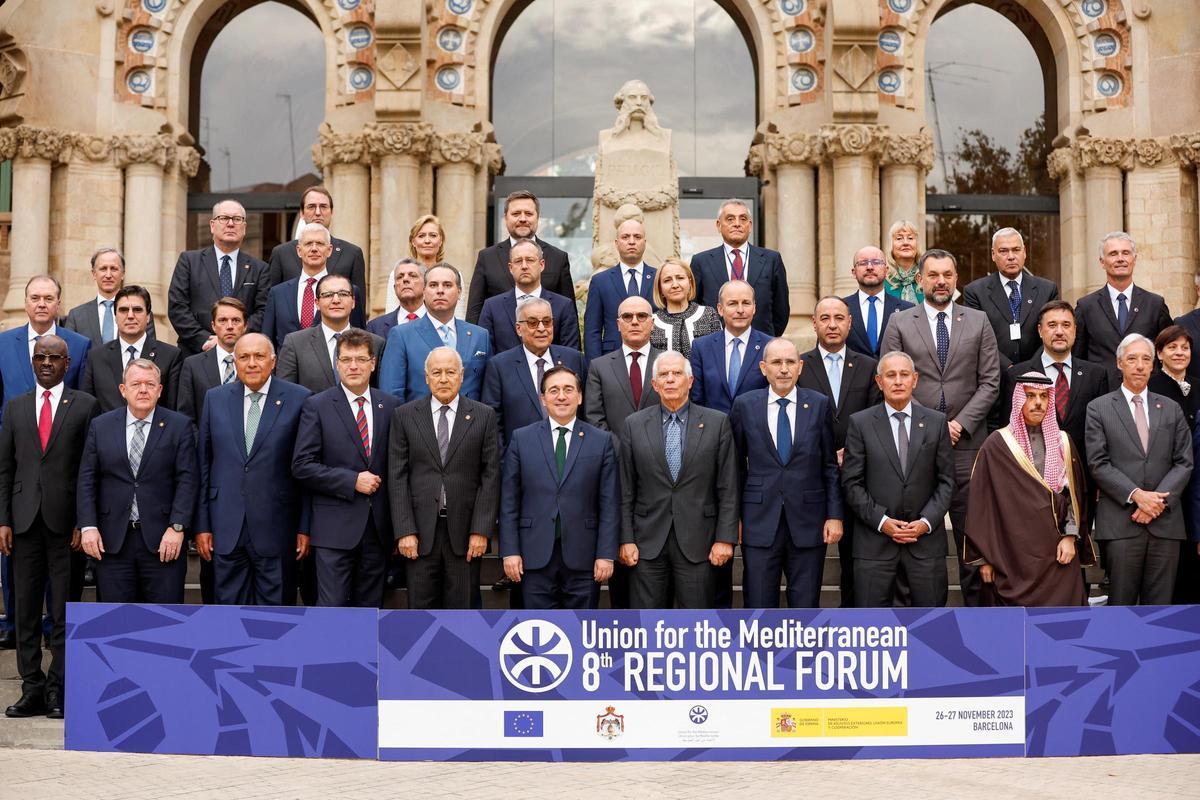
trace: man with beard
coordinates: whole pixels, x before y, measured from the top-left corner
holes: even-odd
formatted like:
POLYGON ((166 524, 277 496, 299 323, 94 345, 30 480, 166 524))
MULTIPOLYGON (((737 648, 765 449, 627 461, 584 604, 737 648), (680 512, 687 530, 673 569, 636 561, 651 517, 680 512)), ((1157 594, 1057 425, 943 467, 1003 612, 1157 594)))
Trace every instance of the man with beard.
POLYGON ((884 292, 884 277, 887 271, 887 263, 882 250, 871 245, 860 249, 855 253, 851 271, 858 285, 858 291, 843 298, 850 310, 851 322, 850 332, 846 344, 852 350, 877 359, 880 353, 880 344, 890 318, 896 312, 912 307, 912 304, 884 292))

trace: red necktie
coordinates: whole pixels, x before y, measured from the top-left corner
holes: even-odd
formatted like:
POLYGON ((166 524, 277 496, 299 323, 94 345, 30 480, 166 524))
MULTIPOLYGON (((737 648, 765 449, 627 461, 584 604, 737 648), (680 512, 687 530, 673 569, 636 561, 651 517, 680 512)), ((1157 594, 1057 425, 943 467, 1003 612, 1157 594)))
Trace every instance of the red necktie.
POLYGON ((1062 421, 1065 417, 1067 407, 1070 397, 1070 389, 1065 372, 1065 365, 1060 362, 1055 364, 1058 370, 1058 375, 1055 384, 1055 400, 1058 419, 1062 421))
POLYGON ((306 284, 301 302, 300 319, 300 325, 301 329, 307 329, 313 324, 314 316, 314 296, 313 285, 317 282, 315 278, 310 277, 306 279, 306 284))
POLYGON ((408 312, 406 318, 408 321, 412 321, 416 319, 417 319, 417 315, 413 312, 408 312))
POLYGON ((371 451, 369 439, 369 432, 367 420, 364 411, 365 398, 361 397, 355 399, 358 404, 358 408, 356 416, 356 422, 367 459, 371 458, 371 451))
POLYGON ((731 280, 744 280, 744 267, 741 254, 740 249, 735 249, 733 251, 732 272, 731 280))
POLYGON ((43 452, 46 450, 50 436, 52 427, 52 411, 50 401, 51 393, 48 389, 43 392, 43 403, 39 413, 38 426, 40 441, 43 452))
POLYGON ((642 395, 642 385, 643 381, 640 367, 638 363, 638 359, 641 354, 633 351, 630 355, 631 361, 629 373, 633 402, 635 409, 639 408, 642 395))

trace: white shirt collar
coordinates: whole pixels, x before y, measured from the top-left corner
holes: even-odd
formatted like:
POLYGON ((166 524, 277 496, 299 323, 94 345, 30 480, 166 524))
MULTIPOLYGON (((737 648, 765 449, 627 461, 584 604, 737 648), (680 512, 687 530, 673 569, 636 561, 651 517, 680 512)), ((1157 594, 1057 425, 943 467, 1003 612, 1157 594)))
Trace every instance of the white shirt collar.
MULTIPOLYGON (((942 312, 932 306, 927 302, 923 302, 922 305, 930 322, 936 324, 938 314, 942 312)), ((946 322, 949 324, 953 315, 954 302, 952 302, 943 310, 946 315, 946 322)))
POLYGON ((909 422, 912 418, 912 405, 911 401, 902 409, 897 410, 885 402, 883 405, 886 413, 889 419, 894 419, 894 414, 899 413, 903 413, 907 415, 904 421, 909 422))
POLYGON ((866 292, 860 288, 857 292, 858 300, 860 307, 866 307, 870 298, 876 298, 879 302, 878 311, 882 311, 882 306, 885 298, 881 283, 881 288, 879 292, 873 295, 866 292))
MULTIPOLYGON (((260 393, 264 395, 268 394, 272 379, 269 375, 266 381, 258 391, 260 393)), ((244 398, 248 398, 253 392, 249 387, 243 385, 244 393, 243 391, 244 398)))
POLYGON ((735 249, 741 251, 743 258, 743 263, 748 260, 748 250, 749 246, 748 241, 739 246, 735 247, 731 245, 723 240, 722 245, 725 257, 728 262, 732 257, 732 253, 735 249))
POLYGON ((574 417, 566 423, 560 425, 552 418, 547 417, 547 420, 549 424, 551 432, 557 439, 557 428, 564 427, 568 429, 568 440, 573 433, 577 421, 577 417, 574 417))
MULTIPOLYGON (((318 284, 322 278, 323 278, 329 274, 327 268, 323 268, 320 272, 314 275, 308 275, 302 271, 300 274, 298 279, 300 292, 303 292, 307 278, 314 278, 318 284)), ((314 294, 315 296, 316 283, 314 283, 314 294)))
MULTIPOLYGON (((1054 366, 1057 362, 1047 353, 1043 349, 1042 364, 1048 375, 1055 378, 1057 375, 1057 370, 1054 366), (1054 373, 1047 372, 1054 368, 1054 373)), ((1067 371, 1071 371, 1072 365, 1071 355, 1069 352, 1066 358, 1062 361, 1067 371)))
MULTIPOLYGON (((401 306, 396 310, 398 324, 402 324, 409 321, 407 316, 410 312, 401 306)), ((411 313, 415 314, 414 322, 426 316, 427 311, 423 303, 415 310, 411 313)))
POLYGON ((1134 284, 1131 282, 1129 286, 1123 290, 1119 290, 1106 282, 1105 286, 1108 291, 1110 302, 1114 305, 1118 303, 1118 294, 1125 294, 1127 304, 1131 302, 1134 289, 1134 284))
POLYGON ((27 341, 31 343, 35 341, 39 336, 57 335, 57 325, 52 322, 49 328, 45 333, 39 334, 35 331, 31 324, 27 323, 27 341))
MULTIPOLYGON (((132 412, 127 406, 126 421, 126 426, 127 428, 139 421, 132 413, 132 412)), ((148 423, 152 423, 156 409, 152 409, 146 417, 142 421, 148 423)))
POLYGON ((142 335, 137 341, 131 343, 126 341, 118 335, 119 349, 122 354, 127 354, 129 346, 136 348, 137 357, 141 358, 143 355, 148 336, 144 331, 142 335))
POLYGON ((108 302, 114 302, 114 315, 115 313, 115 298, 106 298, 98 292, 95 301, 96 306, 100 309, 103 309, 103 303, 108 302))
POLYGON ((526 358, 527 362, 531 368, 536 369, 536 363, 539 358, 545 360, 547 369, 553 365, 549 347, 543 355, 539 356, 535 354, 523 344, 521 346, 526 358))
POLYGON ((728 329, 724 329, 724 345, 727 350, 731 345, 734 338, 739 339, 741 342, 743 347, 747 345, 750 331, 749 328, 741 334, 736 336, 731 333, 728 329))
POLYGON ((835 352, 827 350, 823 345, 818 344, 817 348, 823 362, 830 355, 837 355, 841 357, 844 362, 847 349, 844 343, 840 350, 835 352))
POLYGON ((240 248, 227 253, 222 252, 214 243, 213 248, 218 269, 220 268, 221 259, 226 256, 229 256, 231 263, 231 271, 235 271, 237 267, 238 257, 240 252, 240 248))
MULTIPOLYGON (((460 395, 456 394, 454 398, 447 404, 451 410, 451 413, 456 416, 458 410, 460 395)), ((436 414, 439 413, 439 409, 444 405, 438 400, 436 396, 430 395, 432 411, 436 414)))
POLYGON ((343 333, 347 330, 349 326, 345 327, 340 330, 335 330, 329 327, 323 321, 320 323, 325 343, 329 344, 334 335, 343 333))
POLYGON ((651 349, 650 343, 648 342, 640 348, 635 350, 629 347, 623 341, 622 346, 623 357, 628 358, 631 352, 637 352, 647 359, 651 349))
POLYGON ((215 345, 213 349, 216 355, 217 361, 219 365, 223 366, 225 357, 234 355, 231 350, 225 350, 219 343, 215 345))
POLYGON ((1141 392, 1136 395, 1122 382, 1121 387, 1120 387, 1127 405, 1132 405, 1133 397, 1138 396, 1142 398, 1143 404, 1143 408, 1148 412, 1148 389, 1144 387, 1141 392))
POLYGON ((642 278, 646 266, 644 261, 633 267, 620 261, 618 265, 623 281, 627 278, 629 269, 633 269, 636 271, 639 282, 642 278))
MULTIPOLYGON (((65 388, 65 383, 61 381, 49 389, 51 395, 50 399, 52 408, 56 408, 65 388)), ((35 386, 35 409, 40 410, 43 393, 47 390, 39 384, 35 386)))
POLYGON ((526 294, 536 298, 541 298, 542 294, 542 287, 539 282, 539 285, 529 292, 524 292, 518 287, 514 288, 514 296, 518 302, 526 294))
POLYGON ((1023 287, 1023 279, 1024 269, 1014 278, 1008 278, 998 271, 996 273, 998 279, 1003 289, 1008 290, 1008 285, 1009 281, 1014 281, 1018 284, 1018 288, 1023 287))
POLYGON ((784 399, 789 400, 792 407, 794 407, 797 399, 797 390, 795 386, 789 392, 785 397, 781 398, 776 392, 773 387, 769 387, 768 395, 769 399, 769 404, 776 404, 777 406, 779 400, 784 399))
POLYGON ((358 398, 361 397, 367 401, 366 404, 369 407, 371 399, 369 386, 367 389, 361 396, 354 393, 343 383, 339 383, 339 384, 348 400, 352 405, 356 404, 358 398))

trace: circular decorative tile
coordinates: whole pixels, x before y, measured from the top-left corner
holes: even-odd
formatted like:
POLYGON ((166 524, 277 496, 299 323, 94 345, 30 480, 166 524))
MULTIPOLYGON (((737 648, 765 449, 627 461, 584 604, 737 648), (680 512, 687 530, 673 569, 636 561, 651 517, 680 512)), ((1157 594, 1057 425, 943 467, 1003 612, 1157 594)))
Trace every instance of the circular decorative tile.
POLYGON ((1103 16, 1106 11, 1106 4, 1105 0, 1081 0, 1080 7, 1083 14, 1088 17, 1093 19, 1103 16))
POLYGON ((1106 32, 1096 35, 1094 42, 1094 50, 1096 54, 1102 57, 1108 57, 1116 54, 1119 49, 1119 40, 1115 35, 1106 32))
POLYGON ((878 85, 881 91, 888 94, 894 94, 898 93, 901 87, 901 77, 895 70, 885 70, 878 76, 878 85))
POLYGON ((145 94, 151 89, 152 83, 152 78, 150 72, 141 68, 130 73, 127 77, 127 85, 130 91, 136 94, 145 94))
POLYGON ((779 0, 779 7, 782 13, 791 16, 795 16, 804 13, 806 6, 806 0, 779 0))
POLYGON ((168 4, 168 0, 143 0, 143 6, 149 13, 158 13, 164 10, 168 4))
POLYGON ((460 29, 453 27, 445 27, 439 31, 437 38, 437 42, 440 47, 447 52, 456 52, 462 47, 463 41, 463 35, 460 29))
POLYGON ((368 89, 373 83, 373 73, 369 68, 360 66, 352 69, 349 76, 349 83, 351 88, 355 91, 362 91, 368 89))
POLYGON ((469 14, 473 5, 473 0, 446 0, 447 7, 451 13, 461 16, 469 14))
POLYGON ((339 7, 346 11, 352 11, 358 7, 361 3, 361 0, 338 0, 339 7))
POLYGON ((808 92, 815 88, 817 81, 817 75, 813 70, 807 67, 801 67, 794 70, 791 77, 791 85, 797 92, 808 92))
POLYGON ((447 92, 452 92, 458 89, 461 83, 461 75, 458 69, 448 66, 438 70, 435 77, 436 82, 439 88, 447 92))
POLYGON ((132 49, 139 53, 147 53, 153 49, 155 41, 155 34, 150 30, 142 28, 134 31, 129 38, 129 44, 132 49))
POLYGON ((370 28, 364 25, 356 25, 348 29, 347 36, 347 40, 350 46, 356 50, 360 50, 369 46, 373 40, 373 34, 370 28))
POLYGON ((910 11, 913 6, 913 0, 888 0, 888 5, 894 13, 900 14, 904 14, 910 11))
POLYGON ((813 32, 807 28, 798 28, 790 33, 788 39, 791 50, 798 53, 802 53, 807 52, 812 49, 815 43, 815 38, 813 32))
POLYGON ((895 54, 900 50, 903 42, 901 34, 897 31, 893 29, 887 29, 880 33, 878 40, 878 44, 881 50, 890 54, 895 54))
POLYGON ((1096 88, 1099 94, 1104 97, 1113 97, 1119 94, 1122 89, 1122 82, 1119 76, 1113 73, 1102 73, 1096 83, 1096 88))

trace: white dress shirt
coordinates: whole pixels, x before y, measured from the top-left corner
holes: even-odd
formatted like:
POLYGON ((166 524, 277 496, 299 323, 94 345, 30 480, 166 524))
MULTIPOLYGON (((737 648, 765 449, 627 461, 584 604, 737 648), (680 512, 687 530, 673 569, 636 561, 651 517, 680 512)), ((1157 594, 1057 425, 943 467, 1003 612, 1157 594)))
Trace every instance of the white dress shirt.
POLYGON ((417 321, 426 316, 427 312, 426 308, 423 304, 412 312, 416 316, 411 320, 408 319, 409 312, 401 306, 397 309, 396 314, 397 324, 402 325, 417 321))
POLYGON ((113 327, 114 336, 117 334, 116 314, 115 305, 115 298, 110 299, 104 297, 98 293, 95 301, 98 323, 98 330, 103 331, 105 315, 105 302, 112 303, 113 327))
POLYGON ((542 287, 539 283, 534 289, 528 292, 524 292, 518 287, 513 290, 515 298, 518 304, 519 305, 523 297, 527 295, 532 298, 542 298, 542 287))
MULTIPOLYGON (((125 427, 125 434, 126 456, 129 456, 134 435, 136 430, 135 423, 141 421, 148 423, 142 428, 143 441, 148 442, 151 427, 152 427, 155 409, 151 410, 144 420, 138 420, 127 407, 125 427)), ((98 528, 94 526, 86 526, 81 529, 81 533, 87 533, 91 531, 98 531, 98 528)), ((57 387, 61 392, 61 384, 57 387)))
POLYGON ((364 398, 363 410, 367 425, 368 433, 368 441, 372 450, 374 449, 374 424, 370 393, 369 387, 363 395, 356 395, 343 384, 340 384, 350 406, 352 418, 357 418, 359 407, 358 398, 364 398))
POLYGON ((636 276, 636 283, 640 292, 643 284, 643 280, 646 266, 643 260, 637 266, 633 267, 623 262, 619 263, 619 267, 622 286, 628 287, 630 269, 632 269, 636 276))
POLYGON ((727 243, 723 241, 722 245, 724 253, 727 278, 733 280, 733 253, 735 250, 740 251, 742 259, 743 273, 743 280, 749 280, 749 246, 747 242, 736 248, 732 247, 727 243))
MULTIPOLYGON (((250 396, 253 391, 249 387, 243 386, 243 433, 246 429, 246 424, 251 406, 251 401, 250 396)), ((265 409, 271 381, 273 377, 268 377, 266 381, 258 391, 262 396, 259 401, 260 415, 265 409)))
POLYGON ((28 340, 27 341, 29 358, 31 364, 35 342, 42 336, 57 335, 57 328, 56 324, 52 323, 46 333, 38 334, 34 329, 31 323, 27 325, 28 340))
POLYGON ((648 341, 644 346, 636 350, 630 348, 622 342, 622 350, 627 373, 628 375, 632 362, 630 353, 635 352, 642 354, 638 360, 639 367, 644 379, 648 372, 647 362, 651 349, 651 347, 648 341))
POLYGON ((135 351, 133 355, 134 359, 142 358, 144 352, 148 334, 144 333, 139 339, 133 342, 129 342, 118 335, 119 351, 122 366, 127 365, 130 360, 129 347, 133 347, 135 351))
POLYGON ((334 337, 348 330, 348 325, 339 330, 332 329, 323 322, 320 325, 329 356, 330 362, 333 367, 336 381, 338 376, 336 364, 335 352, 337 341, 334 337))
MULTIPOLYGON (((1064 366, 1064 372, 1069 388, 1072 384, 1072 359, 1069 353, 1062 362, 1057 362, 1043 350, 1041 363, 1045 374, 1056 382, 1059 372, 1054 363, 1062 363, 1064 366)), ((1020 376, 1013 376, 1019 379, 1020 376)))
POLYGON ((1010 281, 1015 281, 1019 289, 1023 290, 1023 279, 1024 269, 1014 278, 1008 278, 998 271, 996 274, 1007 297, 1011 298, 1011 288, 1009 285, 1010 281))
MULTIPOLYGON (((877 300, 874 304, 875 309, 877 330, 875 332, 877 342, 882 341, 882 330, 884 318, 885 292, 881 289, 878 294, 872 295, 860 290, 856 292, 865 331, 869 320, 871 303, 869 299, 873 297, 877 300)), ((869 338, 871 332, 867 331, 869 338)))
MULTIPOLYGON (((1133 401, 1135 394, 1131 391, 1122 382, 1121 387, 1121 391, 1125 399, 1127 409, 1131 415, 1131 419, 1136 420, 1135 411, 1135 407, 1133 401)), ((1145 413, 1148 427, 1150 427, 1151 421, 1151 405, 1148 399, 1148 390, 1144 388, 1137 396, 1141 398, 1142 402, 1142 407, 1145 413)))
MULTIPOLYGON (((55 416, 64 391, 65 385, 62 381, 48 390, 50 393, 50 413, 52 423, 55 416)), ((44 399, 45 388, 38 384, 35 388, 34 419, 36 424, 39 420, 44 399)))
POLYGON ((236 287, 236 276, 238 265, 238 258, 240 249, 235 249, 228 253, 223 253, 215 244, 213 247, 216 259, 216 267, 219 287, 220 283, 220 279, 221 259, 228 255, 230 262, 230 272, 233 283, 236 287))
POLYGON ((1132 281, 1127 288, 1123 290, 1118 290, 1110 284, 1106 284, 1111 306, 1115 315, 1119 320, 1119 306, 1118 295, 1123 294, 1126 300, 1126 306, 1127 312, 1131 313, 1133 309, 1132 304, 1132 300, 1134 288, 1132 281))
MULTIPOLYGON (((456 395, 447 405, 449 409, 447 415, 448 435, 452 436, 453 431, 458 409, 460 396, 456 395)), ((431 395, 431 408, 435 437, 441 415, 441 409, 443 405, 436 397, 431 395)))
POLYGON ((549 418, 549 422, 551 437, 551 449, 553 453, 557 445, 559 435, 558 428, 563 427, 567 428, 566 441, 566 453, 569 454, 572 444, 575 424, 576 426, 577 417, 572 417, 569 421, 560 425, 560 424, 549 418))
MULTIPOLYGON (((925 311, 933 340, 936 348, 937 336, 937 322, 938 314, 942 312, 932 306, 927 301, 921 304, 925 311)), ((944 321, 948 335, 952 333, 952 324, 954 303, 952 302, 944 309, 945 317, 944 321)))
POLYGON ((731 358, 733 351, 732 341, 737 338, 741 343, 738 348, 742 365, 746 365, 747 351, 750 329, 748 329, 739 336, 734 336, 727 330, 724 331, 724 370, 723 374, 728 377, 731 358))
POLYGON ((779 399, 785 399, 790 400, 785 409, 794 442, 796 432, 796 405, 797 391, 794 386, 786 397, 781 398, 772 387, 767 393, 767 421, 770 437, 778 449, 778 425, 779 399))
MULTIPOLYGON (((225 350, 219 343, 214 345, 213 349, 217 362, 218 377, 223 383, 225 375, 225 357, 234 357, 234 352, 225 350)), ((236 358, 230 367, 234 370, 235 380, 236 378, 236 358)))
POLYGON ((323 268, 320 272, 312 276, 307 275, 302 271, 299 277, 299 283, 297 291, 296 303, 297 319, 300 319, 307 280, 310 277, 317 279, 313 285, 314 309, 314 317, 319 314, 316 304, 316 291, 317 285, 324 276, 328 275, 328 270, 323 268))
POLYGON ((539 384, 537 370, 537 362, 540 358, 544 361, 543 374, 550 369, 554 365, 549 348, 540 356, 536 355, 523 345, 522 348, 526 360, 532 384, 535 389, 535 393, 541 395, 541 388, 539 384))

